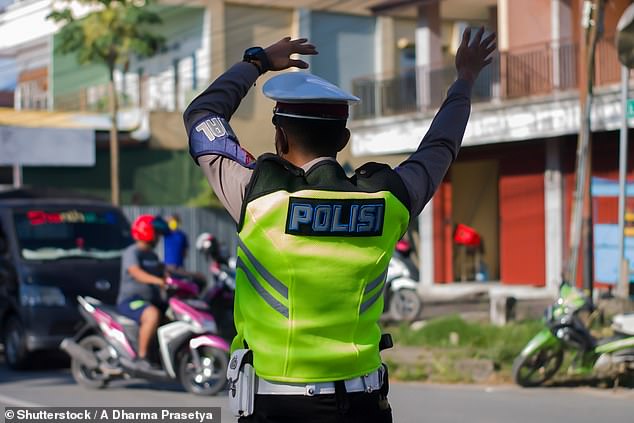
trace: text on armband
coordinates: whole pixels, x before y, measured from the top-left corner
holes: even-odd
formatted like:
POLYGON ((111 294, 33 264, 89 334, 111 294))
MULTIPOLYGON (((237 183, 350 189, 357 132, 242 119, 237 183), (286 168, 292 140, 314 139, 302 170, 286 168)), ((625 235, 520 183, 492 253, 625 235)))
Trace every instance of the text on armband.
POLYGON ((215 139, 220 138, 227 135, 227 131, 220 118, 210 118, 205 120, 198 124, 195 128, 197 132, 202 132, 210 141, 214 141, 215 139))

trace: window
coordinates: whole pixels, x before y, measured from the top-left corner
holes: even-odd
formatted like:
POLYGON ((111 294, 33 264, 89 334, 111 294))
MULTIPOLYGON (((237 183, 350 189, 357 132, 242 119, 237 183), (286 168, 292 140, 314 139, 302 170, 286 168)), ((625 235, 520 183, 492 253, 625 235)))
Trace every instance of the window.
POLYGON ((117 210, 99 209, 68 209, 33 209, 14 212, 15 229, 22 257, 28 260, 53 260, 70 257, 77 258, 108 259, 120 257, 122 250, 132 243, 128 225, 124 217, 117 210))

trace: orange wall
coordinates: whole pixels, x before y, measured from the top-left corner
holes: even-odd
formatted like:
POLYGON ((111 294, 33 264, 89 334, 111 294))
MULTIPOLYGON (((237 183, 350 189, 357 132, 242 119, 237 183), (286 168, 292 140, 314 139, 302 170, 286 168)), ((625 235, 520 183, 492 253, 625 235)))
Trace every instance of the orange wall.
POLYGON ((543 286, 545 282, 545 241, 544 198, 543 194, 544 184, 544 178, 542 174, 530 174, 502 177, 500 183, 500 211, 501 225, 500 236, 501 280, 508 284, 532 284, 538 286, 543 286))
POLYGON ((607 35, 616 33, 616 26, 618 21, 625 10, 629 6, 630 2, 629 0, 607 0, 605 8, 605 16, 604 18, 605 32, 607 35))
POLYGON ((513 155, 501 158, 500 165, 499 197, 500 229, 500 278, 504 284, 529 284, 543 287, 545 283, 545 227, 544 204, 544 154, 543 146, 534 144, 522 147, 518 145, 513 155))
MULTIPOLYGON (((465 149, 461 150, 458 161, 483 160, 497 160, 499 165, 499 231, 500 281, 505 284, 526 284, 540 286, 545 285, 545 227, 544 204, 544 180, 545 152, 543 142, 527 142, 465 149)), ((452 193, 450 181, 446 179, 434 198, 434 217, 435 283, 453 281, 454 277, 452 270, 452 222, 451 199, 452 193)))
MULTIPOLYGON (((551 41, 551 0, 532 0, 528 2, 524 0, 508 0, 509 49, 512 49, 538 43, 551 41)), ((607 0, 604 12, 604 21, 605 35, 615 34, 617 21, 631 2, 630 0, 607 0)), ((583 32, 581 26, 581 22, 583 6, 583 0, 569 0, 572 13, 572 23, 574 38, 580 42, 583 32)))
POLYGON ((434 283, 446 283, 454 280, 453 271, 453 260, 452 227, 451 223, 452 211, 452 194, 451 183, 445 179, 434 196, 434 283))
POLYGON ((509 50, 538 43, 549 42, 551 38, 550 0, 508 0, 508 6, 509 50))
MULTIPOLYGON (((593 144, 592 155, 593 165, 592 176, 599 177, 618 179, 618 136, 618 132, 593 134, 593 144)), ((566 137, 564 148, 562 149, 564 180, 564 262, 568 261, 571 211, 574 197, 575 183, 575 161, 576 137, 566 137)), ((618 222, 618 201, 602 198, 595 198, 593 202, 593 221, 598 222, 618 222)), ((634 178, 634 131, 630 130, 628 146, 628 178, 634 178)), ((579 287, 583 287, 583 261, 582 256, 578 262, 576 283, 579 287)), ((628 197, 628 210, 633 202, 628 197)))

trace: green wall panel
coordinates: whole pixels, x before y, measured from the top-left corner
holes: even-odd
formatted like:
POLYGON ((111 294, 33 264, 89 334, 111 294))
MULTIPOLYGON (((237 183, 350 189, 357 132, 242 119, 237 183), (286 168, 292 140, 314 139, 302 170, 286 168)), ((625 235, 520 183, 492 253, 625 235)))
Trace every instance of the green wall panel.
MULTIPOLYGON (((120 156, 120 175, 122 204, 157 205, 176 205, 183 204, 200 193, 204 185, 201 181, 203 176, 186 151, 171 151, 138 148, 134 149, 122 149, 120 156)), ((25 185, 75 190, 106 199, 110 198, 109 154, 107 150, 98 149, 96 153, 96 165, 90 168, 72 167, 32 167, 24 168, 23 175, 25 185)))

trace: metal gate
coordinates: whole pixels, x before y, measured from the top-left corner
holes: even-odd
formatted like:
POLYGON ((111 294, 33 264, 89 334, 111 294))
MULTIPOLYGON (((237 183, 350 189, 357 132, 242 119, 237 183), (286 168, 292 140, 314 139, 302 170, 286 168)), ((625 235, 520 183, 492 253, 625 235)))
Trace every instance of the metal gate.
MULTIPOLYGON (((227 251, 232 255, 236 255, 237 241, 236 224, 226 211, 219 209, 196 208, 179 206, 123 206, 122 210, 131 223, 137 217, 142 214, 160 215, 165 218, 172 214, 179 215, 181 222, 181 229, 186 233, 189 243, 188 253, 185 262, 185 269, 192 271, 197 271, 207 275, 208 270, 204 258, 195 248, 196 237, 203 232, 209 232, 215 236, 227 247, 227 251)), ((163 245, 161 241, 157 249, 159 256, 163 259, 163 245)))

